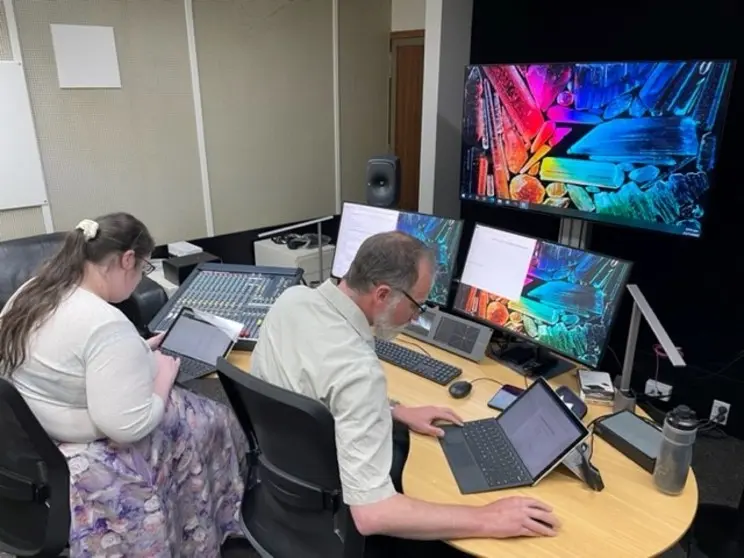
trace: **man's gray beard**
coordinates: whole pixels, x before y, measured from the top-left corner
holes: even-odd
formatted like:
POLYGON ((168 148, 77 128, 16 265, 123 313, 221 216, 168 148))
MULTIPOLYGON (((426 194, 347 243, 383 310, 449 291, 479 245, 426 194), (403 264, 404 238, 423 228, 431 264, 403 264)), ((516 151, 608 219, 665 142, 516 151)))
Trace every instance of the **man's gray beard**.
POLYGON ((394 310, 400 299, 396 300, 394 299, 375 321, 373 325, 375 336, 380 339, 388 341, 391 340, 399 334, 404 328, 406 324, 398 326, 393 326, 391 322, 394 310))
POLYGON ((404 328, 405 326, 394 327, 377 323, 374 328, 375 336, 382 340, 389 341, 396 337, 404 328))

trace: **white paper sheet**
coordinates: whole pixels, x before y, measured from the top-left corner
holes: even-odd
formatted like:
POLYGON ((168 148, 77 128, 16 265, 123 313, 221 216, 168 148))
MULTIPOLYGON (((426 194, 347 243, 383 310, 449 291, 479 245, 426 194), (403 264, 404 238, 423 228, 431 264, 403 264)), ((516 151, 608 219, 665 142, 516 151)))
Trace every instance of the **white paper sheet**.
POLYGON ((234 343, 236 343, 243 328, 243 325, 238 322, 221 317, 198 310, 194 309, 193 312, 196 317, 215 326, 225 333, 234 343))

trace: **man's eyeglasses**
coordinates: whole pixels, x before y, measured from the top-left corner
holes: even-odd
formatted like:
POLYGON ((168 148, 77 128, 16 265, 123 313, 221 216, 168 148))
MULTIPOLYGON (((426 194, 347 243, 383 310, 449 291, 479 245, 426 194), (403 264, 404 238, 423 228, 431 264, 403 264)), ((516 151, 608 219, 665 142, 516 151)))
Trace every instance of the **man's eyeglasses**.
POLYGON ((419 316, 425 313, 429 308, 425 303, 419 303, 408 293, 404 290, 399 290, 413 305, 416 309, 417 316, 419 316))

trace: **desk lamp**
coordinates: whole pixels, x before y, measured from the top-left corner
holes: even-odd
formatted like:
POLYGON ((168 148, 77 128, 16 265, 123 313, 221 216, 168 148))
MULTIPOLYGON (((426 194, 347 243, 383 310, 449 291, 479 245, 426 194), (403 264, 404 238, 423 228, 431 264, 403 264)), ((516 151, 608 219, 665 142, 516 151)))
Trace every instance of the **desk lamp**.
POLYGON ((633 299, 633 305, 629 328, 625 354, 619 388, 616 390, 613 408, 615 412, 626 410, 634 412, 637 399, 631 389, 631 379, 640 324, 643 316, 674 367, 685 367, 686 363, 637 285, 629 284, 627 288, 633 299))
POLYGON ((322 283, 323 273, 323 250, 324 246, 322 243, 322 223, 330 220, 334 218, 334 216, 328 216, 312 220, 311 220, 261 233, 256 237, 260 239, 269 237, 269 238, 282 233, 317 224, 318 246, 318 258, 320 283, 322 283))

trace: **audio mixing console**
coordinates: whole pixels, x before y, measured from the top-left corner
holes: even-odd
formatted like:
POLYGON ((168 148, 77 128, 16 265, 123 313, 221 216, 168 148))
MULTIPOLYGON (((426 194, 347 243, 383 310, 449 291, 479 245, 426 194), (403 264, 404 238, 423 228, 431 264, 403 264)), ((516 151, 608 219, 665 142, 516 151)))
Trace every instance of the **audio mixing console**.
POLYGON ((204 263, 197 266, 184 283, 175 293, 150 323, 148 327, 152 334, 166 331, 182 307, 188 307, 241 323, 244 327, 235 348, 241 350, 252 350, 255 345, 260 327, 269 309, 281 293, 289 287, 299 284, 303 274, 302 269, 208 263, 204 263))

